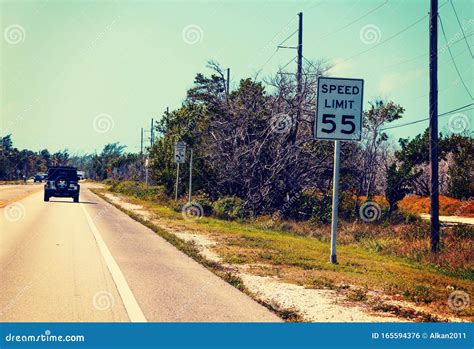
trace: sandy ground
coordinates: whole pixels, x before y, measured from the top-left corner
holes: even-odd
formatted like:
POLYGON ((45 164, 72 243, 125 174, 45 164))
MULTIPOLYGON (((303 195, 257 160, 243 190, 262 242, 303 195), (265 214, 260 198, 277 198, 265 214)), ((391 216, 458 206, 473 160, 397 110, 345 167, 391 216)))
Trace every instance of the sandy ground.
MULTIPOLYGON (((305 321, 316 322, 398 322, 406 320, 382 313, 370 313, 364 308, 346 302, 344 297, 334 290, 326 290, 308 289, 301 286, 284 282, 273 277, 256 276, 246 272, 246 266, 223 265, 234 271, 243 281, 247 289, 257 298, 279 310, 290 309, 296 311, 305 321)), ((212 249, 217 243, 208 236, 180 230, 164 224, 158 217, 154 217, 141 206, 129 203, 114 194, 106 193, 106 197, 110 200, 124 208, 153 221, 158 226, 186 241, 193 241, 196 247, 200 249, 202 255, 211 260, 223 264, 220 258, 212 249)))
MULTIPOLYGON (((440 216, 439 218, 441 222, 452 223, 460 223, 465 224, 474 225, 474 218, 470 217, 452 216, 440 216)), ((430 215, 428 214, 419 214, 422 219, 428 220, 430 219, 430 215)))

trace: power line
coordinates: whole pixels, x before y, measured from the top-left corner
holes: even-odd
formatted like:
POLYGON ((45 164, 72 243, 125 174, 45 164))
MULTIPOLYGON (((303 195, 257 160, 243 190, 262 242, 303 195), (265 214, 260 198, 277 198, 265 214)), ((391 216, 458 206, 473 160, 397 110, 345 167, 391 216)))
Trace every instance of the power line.
MULTIPOLYGON (((454 59, 453 55, 449 46, 447 47, 448 51, 451 57, 452 62, 457 73, 467 93, 471 99, 472 100, 473 98, 467 86, 464 81, 460 72, 454 59)), ((446 35, 442 21, 441 16, 440 17, 438 13, 438 16, 440 23, 441 28, 443 36, 447 45, 448 45, 448 41, 446 35)))
POLYGON ((341 31, 355 23, 368 16, 379 9, 384 6, 388 3, 388 0, 385 1, 385 2, 373 8, 364 14, 348 23, 340 28, 330 32, 316 39, 317 40, 319 40, 325 38, 341 31))
MULTIPOLYGON (((275 34, 270 41, 271 44, 285 28, 287 28, 295 19, 295 17, 291 17, 293 18, 275 34)), ((260 69, 257 70, 260 71, 270 62, 270 61, 276 54, 278 51, 278 45, 277 47, 273 53, 271 55, 265 62, 260 69)), ((293 33, 287 38, 281 43, 283 43, 296 33, 297 31, 293 33)))
POLYGON ((265 67, 276 54, 278 51, 278 47, 273 53, 265 62, 259 70, 260 71, 265 67))
MULTIPOLYGON (((397 128, 415 124, 425 121, 429 121, 429 117, 425 118, 406 123, 398 125, 382 128, 381 131, 383 131, 397 128)), ((442 114, 438 114, 438 117, 440 117, 448 115, 461 110, 465 111, 474 109, 474 108, 464 109, 473 105, 474 105, 474 103, 470 103, 462 107, 457 108, 443 113, 442 114)))
MULTIPOLYGON (((423 53, 421 54, 395 63, 388 65, 387 65, 383 68, 389 68, 393 67, 410 62, 426 56, 429 54, 427 53, 423 53)), ((449 45, 450 46, 464 39, 462 38, 458 39, 450 42, 449 45)), ((440 53, 446 49, 448 48, 448 46, 444 46, 438 50, 438 53, 440 53)), ((474 35, 474 32, 467 34, 466 38, 474 35)), ((465 50, 461 52, 463 53, 468 50, 465 50)))
POLYGON ((292 58, 291 60, 278 70, 282 71, 284 68, 285 68, 291 63, 295 61, 295 58, 292 58))
MULTIPOLYGON (((316 66, 315 67, 313 63, 304 56, 303 57, 305 61, 306 59, 306 62, 312 66, 317 72, 318 70, 318 68, 316 66)), ((305 74, 308 75, 312 75, 310 74, 305 74)), ((314 75, 316 75, 315 73, 314 75)))
POLYGON ((387 42, 402 34, 423 20, 428 17, 428 14, 427 14, 417 20, 404 28, 386 39, 381 41, 369 48, 353 55, 349 57, 342 61, 343 62, 350 60, 361 55, 370 51, 387 42))
POLYGON ((466 36, 464 32, 464 30, 461 24, 456 10, 454 4, 452 0, 450 0, 451 5, 455 14, 458 24, 461 30, 461 32, 465 41, 467 46, 468 46, 471 56, 472 57, 474 57, 469 44, 467 41, 466 36))
POLYGON ((296 30, 291 34, 284 40, 278 45, 278 47, 280 46, 292 37, 297 33, 298 33, 298 30, 296 30))
MULTIPOLYGON (((342 62, 345 62, 359 56, 372 50, 389 41, 402 34, 416 25, 429 16, 430 15, 426 14, 412 23, 402 29, 396 33, 386 39, 381 41, 369 48, 353 55, 343 60, 342 62)), ((448 0, 441 5, 440 5, 438 9, 439 9, 445 5, 446 5, 449 0, 448 0)))

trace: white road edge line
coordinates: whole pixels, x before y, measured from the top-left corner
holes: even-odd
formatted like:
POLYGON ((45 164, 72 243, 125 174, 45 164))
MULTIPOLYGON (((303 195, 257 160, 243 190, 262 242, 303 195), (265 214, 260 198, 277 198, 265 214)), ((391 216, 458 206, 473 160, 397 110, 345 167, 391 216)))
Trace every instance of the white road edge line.
POLYGON ((147 322, 145 317, 128 284, 118 265, 110 252, 101 235, 83 204, 80 204, 85 214, 87 221, 97 243, 99 249, 105 261, 115 283, 123 302, 131 322, 147 322))

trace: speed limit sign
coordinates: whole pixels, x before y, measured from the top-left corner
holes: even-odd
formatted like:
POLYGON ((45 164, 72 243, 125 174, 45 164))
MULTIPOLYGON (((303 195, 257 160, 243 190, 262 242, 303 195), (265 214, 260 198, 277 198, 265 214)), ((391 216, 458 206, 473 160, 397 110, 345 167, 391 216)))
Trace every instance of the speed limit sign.
POLYGON ((317 108, 314 129, 314 138, 320 140, 334 140, 334 159, 333 182, 332 209, 331 238, 331 244, 330 263, 337 264, 336 245, 339 195, 339 179, 340 157, 341 141, 361 141, 363 94, 363 85, 364 81, 360 79, 338 78, 318 77, 317 104, 317 108))
POLYGON ((363 96, 363 85, 364 81, 359 79, 318 77, 317 108, 315 122, 314 135, 314 139, 361 141, 363 96))

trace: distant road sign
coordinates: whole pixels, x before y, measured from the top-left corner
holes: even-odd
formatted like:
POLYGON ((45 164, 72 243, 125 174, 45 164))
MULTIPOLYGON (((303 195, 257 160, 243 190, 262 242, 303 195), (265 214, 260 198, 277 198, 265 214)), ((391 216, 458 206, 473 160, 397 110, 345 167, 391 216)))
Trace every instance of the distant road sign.
POLYGON ((186 145, 184 142, 176 142, 175 144, 174 161, 179 164, 180 163, 185 163, 186 145))
POLYGON ((315 139, 333 140, 342 140, 361 141, 361 136, 363 99, 363 85, 364 81, 361 79, 340 78, 318 77, 317 108, 315 121, 314 136, 315 139))

